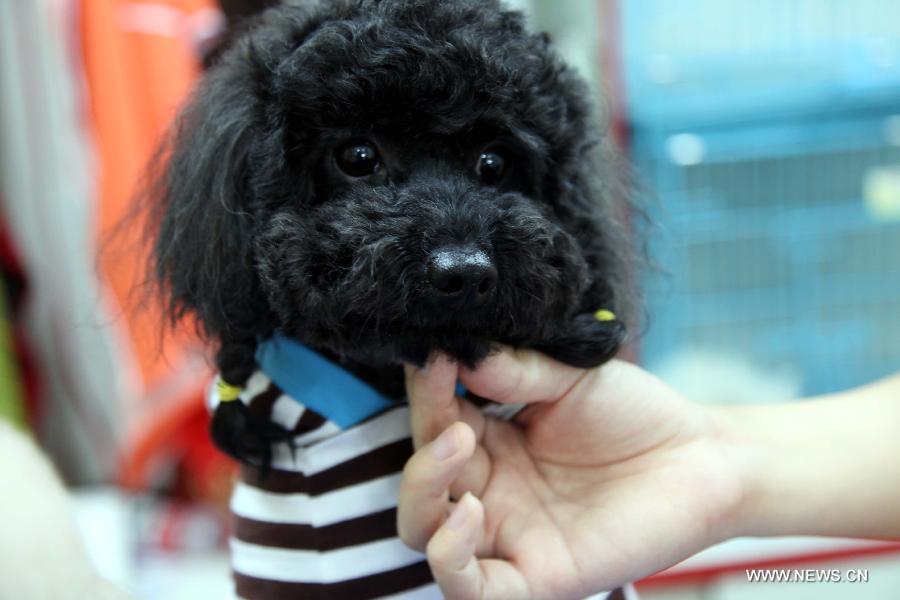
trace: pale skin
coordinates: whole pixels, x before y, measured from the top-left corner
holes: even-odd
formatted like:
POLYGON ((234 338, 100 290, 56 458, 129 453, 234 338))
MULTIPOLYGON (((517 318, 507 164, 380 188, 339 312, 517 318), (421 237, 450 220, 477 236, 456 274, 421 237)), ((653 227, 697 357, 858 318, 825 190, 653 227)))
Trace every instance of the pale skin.
POLYGON ((416 451, 406 467, 399 497, 398 529, 407 545, 425 551, 436 580, 447 598, 581 598, 650 575, 708 546, 735 536, 806 534, 900 539, 900 375, 848 392, 797 403, 747 408, 705 407, 689 401, 640 368, 618 360, 588 371, 569 367, 531 351, 504 349, 470 371, 438 354, 423 370, 407 366, 407 383, 416 451), (488 417, 453 392, 457 378, 474 394, 499 402, 528 404, 511 423, 488 417))

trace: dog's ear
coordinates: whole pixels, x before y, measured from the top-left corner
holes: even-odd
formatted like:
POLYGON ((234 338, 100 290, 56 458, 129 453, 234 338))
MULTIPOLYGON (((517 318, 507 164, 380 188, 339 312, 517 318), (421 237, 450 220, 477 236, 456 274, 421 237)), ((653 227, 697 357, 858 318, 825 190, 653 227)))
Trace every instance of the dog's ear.
MULTIPOLYGON (((336 10, 350 10, 352 3, 336 3, 334 7, 313 3, 269 9, 246 24, 245 30, 207 71, 158 156, 155 184, 151 186, 153 251, 155 279, 167 301, 168 314, 174 323, 186 315, 193 315, 202 333, 220 343, 215 362, 225 383, 242 388, 256 368, 255 351, 258 340, 272 333, 274 324, 254 268, 252 246, 264 202, 258 199, 289 187, 294 195, 298 192, 279 178, 284 157, 278 126, 264 108, 271 92, 270 79, 280 61, 296 49, 319 24, 336 10)), ((290 438, 286 430, 250 411, 242 401, 221 402, 212 417, 212 436, 220 448, 237 459, 266 469, 269 462, 272 442, 290 438)))
MULTIPOLYGON (((220 398, 211 418, 210 431, 212 439, 221 450, 241 462, 260 469, 263 476, 267 474, 271 460, 273 443, 291 441, 292 433, 280 425, 270 420, 268 414, 255 412, 239 398, 229 401, 222 397, 220 388, 220 398)), ((227 387, 239 392, 255 369, 255 340, 244 343, 233 341, 223 342, 215 358, 220 370, 220 377, 227 387)))
POLYGON ((565 161, 555 175, 558 204, 565 213, 569 232, 577 239, 588 267, 589 284, 581 298, 579 310, 555 339, 546 341, 540 349, 549 355, 568 364, 585 368, 597 366, 612 358, 627 341, 634 317, 636 300, 633 279, 636 265, 633 239, 628 219, 633 218, 628 165, 612 148, 601 141, 593 128, 585 125, 588 135, 579 139, 573 136, 572 147, 577 149, 577 160, 565 161), (610 319, 595 319, 597 313, 615 315, 610 319))
POLYGON ((627 331, 623 322, 610 312, 613 318, 605 319, 598 318, 595 313, 601 312, 578 314, 553 338, 535 346, 536 349, 559 361, 578 368, 591 368, 601 365, 614 357, 620 349, 625 339, 627 331))
POLYGON ((272 101, 271 78, 279 63, 299 46, 324 16, 313 5, 270 8, 247 24, 245 32, 204 75, 158 155, 152 206, 156 278, 169 300, 169 313, 175 321, 188 312, 194 313, 205 333, 224 342, 258 337, 260 326, 266 315, 252 263, 252 238, 255 228, 254 196, 270 196, 288 187, 281 179, 285 152, 278 118, 265 109, 272 101))
POLYGON ((254 224, 247 197, 248 162, 253 143, 253 91, 234 68, 224 65, 207 75, 179 117, 169 140, 161 152, 161 168, 154 187, 155 240, 154 251, 156 278, 168 300, 169 313, 174 321, 189 313, 194 313, 204 333, 214 338, 225 339, 253 337, 252 332, 244 330, 254 317, 253 296, 256 290, 252 266, 251 243, 254 224))
MULTIPOLYGON (((201 332, 221 345, 215 360, 224 382, 241 388, 256 368, 255 350, 258 337, 268 331, 267 310, 254 271, 251 245, 256 225, 248 175, 256 137, 254 82, 249 72, 253 64, 231 57, 210 70, 178 119, 169 141, 160 154, 160 167, 153 191, 155 273, 158 285, 168 300, 168 314, 174 323, 187 314, 194 317, 201 332)), ((286 430, 252 413, 242 401, 221 402, 213 415, 211 427, 213 438, 222 450, 244 462, 265 468, 269 462, 271 442, 288 438, 286 430)))

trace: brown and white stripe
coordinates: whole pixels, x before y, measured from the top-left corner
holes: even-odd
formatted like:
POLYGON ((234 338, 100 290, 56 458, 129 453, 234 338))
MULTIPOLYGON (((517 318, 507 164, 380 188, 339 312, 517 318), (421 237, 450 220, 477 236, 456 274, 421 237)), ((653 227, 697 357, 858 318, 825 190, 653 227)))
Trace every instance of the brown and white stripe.
MULTIPOLYGON (((345 430, 288 396, 259 371, 248 382, 239 400, 293 432, 293 445, 278 444, 273 447, 272 468, 266 476, 251 467, 243 467, 231 501, 234 529, 230 547, 238 597, 257 599, 294 598, 441 598, 422 554, 408 549, 396 534, 396 500, 402 468, 412 451, 407 406, 401 405, 345 430)), ((212 408, 218 403, 214 385, 210 397, 212 408)))
MULTIPOLYGON (((234 528, 230 546, 237 596, 249 599, 270 600, 286 598, 441 598, 423 555, 406 547, 396 533, 396 500, 403 467, 412 452, 408 407, 399 405, 345 430, 286 395, 260 371, 249 380, 239 400, 292 431, 294 444, 277 444, 273 449, 272 469, 265 475, 245 465, 231 499, 234 528)), ((217 402, 214 385, 209 397, 213 408, 217 402)))

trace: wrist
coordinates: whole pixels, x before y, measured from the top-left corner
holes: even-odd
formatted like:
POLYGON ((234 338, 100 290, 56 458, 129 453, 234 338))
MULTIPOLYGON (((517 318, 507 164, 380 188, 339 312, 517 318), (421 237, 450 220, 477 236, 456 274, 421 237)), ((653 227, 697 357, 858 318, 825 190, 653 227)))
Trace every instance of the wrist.
POLYGON ((900 391, 900 376, 871 385, 833 395, 781 404, 746 407, 709 407, 707 433, 709 465, 726 474, 732 492, 724 502, 714 502, 710 512, 710 543, 738 536, 817 535, 900 539, 900 513, 896 508, 900 492, 900 480, 896 477, 900 464, 900 442, 895 415, 900 391))
POLYGON ((725 529, 728 536, 831 535, 852 534, 852 510, 835 510, 839 506, 850 508, 846 503, 848 491, 865 486, 852 484, 862 468, 850 451, 864 443, 864 431, 847 426, 853 417, 834 398, 798 401, 782 405, 764 405, 749 407, 724 407, 718 410, 720 421, 720 444, 739 481, 739 499, 725 529))
POLYGON ((752 521, 757 513, 762 495, 759 473, 759 465, 765 462, 763 445, 757 442, 747 426, 747 416, 744 409, 727 406, 715 406, 709 408, 711 445, 714 451, 725 463, 732 480, 734 492, 729 503, 721 507, 718 514, 714 515, 713 526, 714 543, 744 535, 751 535, 755 526, 752 521))
POLYGON ((830 450, 819 438, 805 436, 803 425, 808 423, 802 406, 763 405, 748 407, 716 407, 711 410, 714 424, 715 446, 724 458, 734 476, 736 493, 734 502, 722 516, 719 533, 722 540, 740 536, 769 536, 802 533, 811 525, 805 522, 813 505, 807 495, 821 485, 821 475, 818 471, 830 450))

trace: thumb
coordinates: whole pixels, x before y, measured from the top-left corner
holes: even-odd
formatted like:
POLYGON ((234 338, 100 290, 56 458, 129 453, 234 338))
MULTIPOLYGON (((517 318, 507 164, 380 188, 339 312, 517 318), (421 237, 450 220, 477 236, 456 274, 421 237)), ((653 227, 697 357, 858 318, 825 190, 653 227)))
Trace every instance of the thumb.
POLYGON ((500 352, 489 356, 473 370, 463 367, 460 371, 460 380, 473 394, 501 403, 530 403, 558 400, 580 380, 588 371, 566 365, 533 350, 517 350, 503 346, 500 352))

